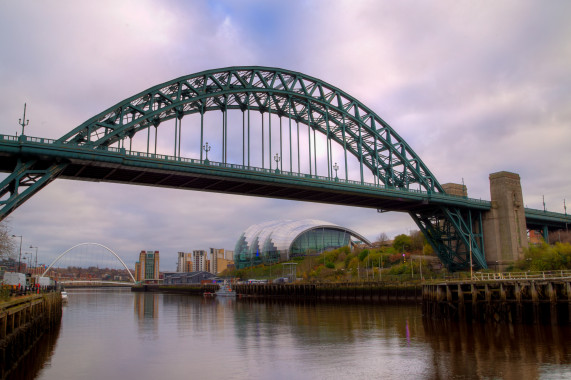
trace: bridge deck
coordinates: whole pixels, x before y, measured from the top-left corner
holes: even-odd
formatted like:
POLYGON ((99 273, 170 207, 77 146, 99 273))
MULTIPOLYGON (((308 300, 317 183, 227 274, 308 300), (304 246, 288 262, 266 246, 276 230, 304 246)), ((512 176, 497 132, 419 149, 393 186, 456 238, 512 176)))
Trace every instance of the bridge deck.
POLYGON ((430 193, 411 189, 407 190, 380 185, 293 172, 279 172, 275 170, 214 162, 208 162, 192 159, 130 151, 115 148, 95 149, 57 143, 53 140, 23 136, 18 139, 12 136, 0 135, 0 153, 3 157, 0 164, 0 171, 11 172, 16 166, 18 158, 38 160, 37 168, 46 168, 55 162, 66 162, 67 166, 59 177, 69 179, 133 184, 276 198, 371 208, 389 211, 417 212, 441 205, 453 205, 471 209, 486 210, 490 208, 490 202, 440 193, 430 193))

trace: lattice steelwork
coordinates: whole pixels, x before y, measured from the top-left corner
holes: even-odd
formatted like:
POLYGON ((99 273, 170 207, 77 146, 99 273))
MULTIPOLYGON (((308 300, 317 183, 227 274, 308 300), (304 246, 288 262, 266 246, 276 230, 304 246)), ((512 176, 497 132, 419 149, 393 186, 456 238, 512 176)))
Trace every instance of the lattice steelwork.
MULTIPOLYGON (((189 114, 238 109, 244 112, 253 110, 289 118, 306 125, 327 137, 327 148, 329 157, 331 140, 342 146, 344 150, 357 157, 361 165, 361 179, 363 179, 363 167, 367 167, 379 182, 385 185, 408 189, 412 185, 427 191, 444 192, 433 175, 409 146, 388 124, 361 103, 341 90, 317 79, 295 72, 280 69, 256 67, 235 67, 208 71, 179 78, 154 87, 121 102, 92 118, 59 139, 63 143, 85 145, 96 147, 111 145, 130 138, 143 130, 159 126, 161 122, 175 118, 179 120, 189 114)), ((227 134, 227 125, 223 133, 227 134)))
MULTIPOLYGON (((406 192, 415 191, 426 195, 426 202, 413 210, 390 206, 389 210, 408 211, 448 268, 455 269, 467 266, 466 253, 472 239, 472 253, 478 266, 486 268, 483 247, 481 229, 475 228, 481 211, 474 211, 478 218, 466 217, 466 210, 451 200, 449 206, 431 204, 428 199, 433 195, 446 194, 441 186, 419 157, 389 125, 371 110, 343 91, 315 78, 296 72, 281 69, 260 67, 231 67, 188 75, 153 87, 121 102, 88 120, 53 143, 59 148, 65 147, 79 156, 78 148, 106 152, 105 160, 114 160, 111 156, 130 151, 134 136, 143 131, 147 134, 147 155, 150 154, 150 129, 155 128, 155 154, 157 132, 162 122, 175 119, 174 159, 181 159, 182 120, 186 115, 195 114, 200 115, 200 148, 204 145, 204 115, 211 111, 222 112, 222 165, 228 164, 228 110, 242 111, 243 135, 245 139, 245 122, 247 114, 249 137, 251 111, 258 111, 262 117, 262 142, 264 141, 264 115, 279 117, 281 138, 281 120, 287 119, 291 130, 291 122, 306 125, 308 130, 309 174, 317 173, 316 133, 323 134, 326 142, 328 179, 337 179, 337 162, 334 166, 332 143, 343 149, 345 177, 347 183, 347 158, 352 155, 359 163, 360 184, 365 186, 365 169, 376 187, 367 187, 367 191, 382 187, 406 192), (311 161, 313 152, 313 170, 311 161)), ((11 166, 15 171, 0 184, 0 218, 5 217, 19 205, 65 170, 68 156, 60 158, 55 152, 56 161, 30 159, 11 166)), ((87 168, 88 177, 106 180, 111 172, 99 178, 95 168, 87 168)), ((248 140, 248 163, 243 152, 243 168, 250 168, 250 145, 248 140)), ((389 195, 396 206, 401 200, 400 195, 389 195)), ((359 194, 345 192, 353 197, 351 205, 360 205, 355 199, 359 194)), ((201 149, 199 164, 208 164, 201 149)), ((271 167, 272 161, 270 142, 268 163, 265 167, 271 167)), ((262 169, 264 168, 264 143, 262 143, 262 169)), ((19 143, 29 142, 25 136, 20 136, 19 143)), ((10 153, 20 159, 16 150, 10 153)), ((79 177, 82 168, 73 174, 79 177)), ((280 157, 276 157, 276 170, 280 157)), ((142 171, 140 177, 147 179, 142 171)), ((271 142, 271 123, 269 130, 271 142)))

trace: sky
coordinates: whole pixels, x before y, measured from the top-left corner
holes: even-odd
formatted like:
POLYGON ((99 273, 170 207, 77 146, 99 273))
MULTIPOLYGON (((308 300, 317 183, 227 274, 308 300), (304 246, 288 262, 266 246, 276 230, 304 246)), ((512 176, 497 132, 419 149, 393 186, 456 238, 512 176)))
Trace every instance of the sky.
MULTIPOLYGON (((0 134, 14 135, 22 130, 18 122, 27 103, 28 136, 57 138, 116 103, 157 84, 200 71, 231 66, 268 66, 303 72, 344 90, 381 116, 413 149, 441 183, 465 183, 470 197, 490 200, 488 174, 504 170, 520 174, 525 206, 540 209, 562 212, 571 195, 571 25, 568 21, 571 5, 568 1, 440 1, 436 2, 359 0, 256 1, 130 1, 0 0, 0 134)), ((321 219, 353 229, 373 241, 383 231, 390 237, 418 229, 408 214, 380 213, 375 210, 212 193, 57 179, 9 215, 12 233, 23 236, 23 251, 38 246, 38 261, 47 263, 71 247, 82 242, 96 242, 111 248, 132 268, 141 250, 160 250, 162 270, 175 270, 177 252, 211 247, 232 249, 241 233, 252 224, 278 219, 321 219)))

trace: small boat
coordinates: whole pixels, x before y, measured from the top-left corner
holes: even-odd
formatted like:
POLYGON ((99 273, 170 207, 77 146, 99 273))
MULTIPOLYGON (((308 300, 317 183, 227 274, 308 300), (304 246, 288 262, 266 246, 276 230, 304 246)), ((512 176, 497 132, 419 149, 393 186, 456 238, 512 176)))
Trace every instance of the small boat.
POLYGON ((215 296, 217 294, 210 292, 204 292, 203 295, 205 298, 211 298, 215 296))
POLYGON ((66 291, 63 291, 61 292, 62 302, 64 302, 64 303, 68 301, 68 295, 66 291))
POLYGON ((218 285, 220 286, 219 290, 215 293, 217 297, 236 297, 236 293, 235 291, 231 289, 230 284, 229 286, 226 282, 223 284, 218 285))

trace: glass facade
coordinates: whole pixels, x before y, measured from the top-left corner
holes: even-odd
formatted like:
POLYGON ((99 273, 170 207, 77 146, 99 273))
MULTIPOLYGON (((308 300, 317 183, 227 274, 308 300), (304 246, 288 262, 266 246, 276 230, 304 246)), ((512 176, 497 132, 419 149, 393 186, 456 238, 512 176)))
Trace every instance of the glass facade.
POLYGON ((351 244, 351 236, 361 241, 368 243, 367 239, 348 229, 334 224, 318 220, 307 219, 298 221, 290 220, 272 221, 250 226, 239 238, 235 247, 234 258, 237 269, 263 264, 275 263, 288 260, 293 257, 320 253, 327 250, 333 249, 351 244))

